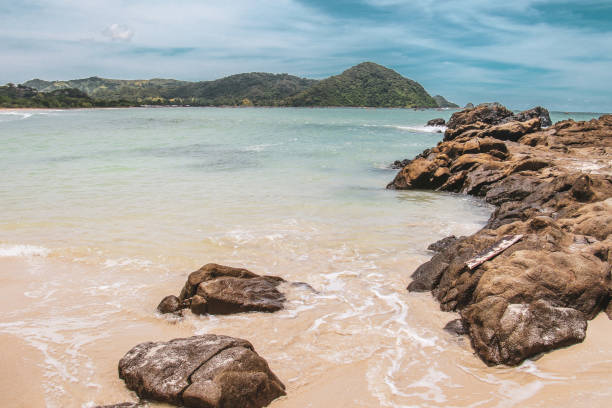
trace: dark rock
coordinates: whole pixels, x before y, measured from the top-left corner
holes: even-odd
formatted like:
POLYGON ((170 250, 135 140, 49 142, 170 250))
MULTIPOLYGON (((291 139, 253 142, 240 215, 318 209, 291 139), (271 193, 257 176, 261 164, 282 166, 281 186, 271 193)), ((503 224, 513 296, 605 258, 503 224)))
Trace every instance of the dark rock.
POLYGON ((547 127, 552 125, 552 122, 550 118, 549 111, 541 106, 537 106, 537 107, 515 114, 513 119, 520 122, 524 122, 535 118, 539 119, 541 127, 547 127))
POLYGON ((443 118, 434 118, 436 119, 429 120, 426 125, 426 126, 430 126, 437 127, 445 126, 446 122, 443 118))
POLYGON ((463 319, 456 319, 449 322, 445 325, 443 329, 448 332, 452 334, 454 334, 458 336, 465 335, 469 333, 468 329, 462 320, 463 319))
POLYGON ((443 273, 448 266, 447 258, 441 255, 436 255, 429 261, 421 265, 415 270, 411 276, 413 280, 408 286, 407 289, 411 292, 421 292, 430 291, 436 287, 443 273))
POLYGON ((390 166, 391 169, 400 169, 404 167, 409 164, 411 160, 407 159, 403 159, 405 160, 397 160, 393 162, 390 166))
POLYGON ((472 109, 474 108, 474 104, 472 103, 467 103, 464 108, 465 109, 472 109))
POLYGON ((197 294, 206 300, 208 314, 228 314, 252 311, 267 312, 274 312, 282 309, 286 297, 276 289, 281 281, 267 277, 259 277, 247 279, 228 277, 221 277, 208 281, 203 282, 198 286, 197 294))
POLYGON ((587 323, 585 316, 579 311, 571 308, 553 306, 550 302, 541 299, 529 304, 499 302, 504 308, 491 307, 490 302, 482 306, 479 304, 469 308, 462 314, 468 319, 470 326, 470 334, 476 351, 486 363, 491 365, 498 364, 503 364, 517 365, 528 357, 557 348, 572 345, 583 341, 586 333, 587 323), (500 310, 502 314, 498 317, 500 310))
POLYGON ((579 201, 583 202, 587 202, 593 197, 594 193, 592 189, 592 182, 591 178, 587 175, 581 175, 574 183, 571 189, 571 193, 574 198, 579 201))
POLYGON ((168 313, 174 313, 179 311, 182 309, 182 305, 178 297, 173 295, 169 295, 164 298, 157 307, 158 311, 163 314, 168 313))
POLYGON ((436 252, 440 252, 445 249, 456 241, 457 241, 457 237, 455 235, 451 235, 435 242, 431 244, 427 247, 428 250, 436 252))
POLYGON ((208 334, 200 336, 155 343, 151 342, 139 344, 127 353, 119 362, 119 375, 125 382, 127 387, 137 393, 140 397, 187 407, 231 408, 255 408, 267 406, 271 401, 285 394, 284 386, 270 370, 266 361, 259 356, 248 341, 229 337, 208 334))
POLYGON ((473 124, 479 122, 489 125, 497 125, 503 123, 505 119, 513 116, 513 112, 498 103, 487 103, 478 105, 477 107, 456 112, 452 115, 447 124, 448 129, 455 129, 461 126, 473 124))
POLYGON ((183 308, 190 308, 194 314, 226 314, 252 311, 267 312, 273 312, 283 308, 285 297, 277 288, 280 283, 284 282, 283 278, 272 276, 260 276, 246 269, 229 267, 216 264, 208 264, 190 274, 178 298, 174 296, 166 296, 157 308, 163 313, 175 312, 183 308))

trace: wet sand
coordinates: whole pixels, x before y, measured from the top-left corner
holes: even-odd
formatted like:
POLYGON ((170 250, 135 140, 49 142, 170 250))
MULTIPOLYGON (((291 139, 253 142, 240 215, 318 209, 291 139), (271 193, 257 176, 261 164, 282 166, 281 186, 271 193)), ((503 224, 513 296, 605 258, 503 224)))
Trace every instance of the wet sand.
MULTIPOLYGON (((104 288, 117 278, 100 276, 96 267, 55 259, 32 257, 28 258, 0 258, 0 308, 3 312, 0 333, 2 359, 0 404, 4 406, 51 407, 77 407, 137 400, 117 376, 117 363, 126 351, 139 342, 185 337, 198 333, 210 332, 249 339, 287 386, 288 396, 273 402, 270 407, 283 408, 333 406, 342 407, 415 406, 446 407, 495 406, 499 407, 528 406, 552 407, 567 404, 578 407, 604 406, 612 394, 608 386, 612 367, 612 324, 603 314, 591 322, 585 343, 548 354, 515 368, 485 366, 472 352, 467 338, 453 336, 439 329, 455 315, 439 311, 436 302, 427 294, 407 294, 398 276, 393 278, 388 293, 370 296, 360 288, 365 302, 375 302, 375 298, 386 297, 388 301, 362 314, 350 308, 329 319, 341 305, 328 294, 315 295, 299 291, 290 291, 288 310, 273 314, 248 314, 219 317, 198 317, 188 314, 184 320, 176 321, 156 315, 153 308, 164 294, 176 291, 184 277, 177 274, 165 282, 152 282, 139 288, 137 297, 123 298, 131 289, 118 287, 94 295, 83 283, 95 281, 104 288), (52 275, 46 290, 37 292, 40 282, 32 278, 52 275), (35 307, 41 299, 43 308, 35 307), (62 287, 51 283, 60 280, 62 287)), ((350 279, 356 290, 363 282, 355 275, 350 279)), ((152 402, 154 407, 166 405, 152 402)))

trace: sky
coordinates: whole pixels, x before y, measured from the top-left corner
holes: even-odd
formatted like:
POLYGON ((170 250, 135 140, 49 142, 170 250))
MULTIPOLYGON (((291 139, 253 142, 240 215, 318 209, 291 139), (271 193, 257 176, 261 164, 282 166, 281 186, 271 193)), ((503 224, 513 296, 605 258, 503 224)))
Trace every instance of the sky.
POLYGON ((0 0, 0 83, 20 83, 33 78, 60 80, 96 76, 125 79, 172 78, 186 80, 209 80, 244 72, 264 72, 285 73, 318 79, 337 74, 360 62, 371 61, 384 65, 422 84, 431 95, 440 94, 459 104, 498 101, 514 109, 525 109, 539 104, 553 110, 612 112, 612 0, 458 0, 233 0, 229 1, 183 0, 0 0))

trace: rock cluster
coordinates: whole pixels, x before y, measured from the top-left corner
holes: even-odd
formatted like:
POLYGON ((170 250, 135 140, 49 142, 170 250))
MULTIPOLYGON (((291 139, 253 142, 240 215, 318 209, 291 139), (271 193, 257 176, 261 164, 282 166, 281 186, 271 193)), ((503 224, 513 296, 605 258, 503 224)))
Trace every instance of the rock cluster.
POLYGON ((158 306, 158 312, 163 313, 180 313, 181 309, 189 308, 195 314, 228 314, 252 311, 267 312, 274 312, 282 309, 286 298, 277 288, 280 283, 285 282, 282 278, 274 276, 260 276, 246 269, 236 268, 211 263, 190 274, 179 296, 170 295, 164 298, 158 306))
POLYGON ((387 188, 406 189, 434 189, 469 194, 480 197, 497 207, 485 227, 472 236, 444 239, 431 247, 436 253, 430 261, 417 268, 408 289, 412 291, 431 291, 443 310, 460 312, 462 325, 468 332, 476 352, 486 363, 515 365, 536 354, 583 341, 588 321, 605 308, 610 312, 612 243, 612 114, 587 122, 562 121, 546 129, 548 113, 540 107, 516 115, 497 103, 455 113, 448 123, 445 140, 408 163, 387 188), (509 235, 522 235, 522 239, 491 259, 471 270, 465 263, 509 235))
POLYGON ((131 349, 119 362, 119 375, 125 382, 127 387, 136 392, 139 397, 168 403, 180 406, 203 408, 257 408, 266 406, 273 400, 285 394, 285 387, 270 369, 265 360, 259 356, 248 341, 231 337, 208 334, 156 343, 150 342, 140 344, 131 349))

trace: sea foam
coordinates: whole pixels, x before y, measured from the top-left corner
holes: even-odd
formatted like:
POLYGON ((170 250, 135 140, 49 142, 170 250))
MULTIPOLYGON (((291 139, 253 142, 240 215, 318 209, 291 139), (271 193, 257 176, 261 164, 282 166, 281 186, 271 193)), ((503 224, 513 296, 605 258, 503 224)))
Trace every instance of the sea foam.
POLYGON ((39 256, 46 257, 50 253, 50 249, 39 246, 29 245, 0 245, 0 257, 24 257, 39 256))

